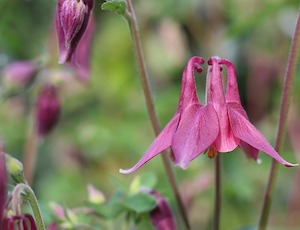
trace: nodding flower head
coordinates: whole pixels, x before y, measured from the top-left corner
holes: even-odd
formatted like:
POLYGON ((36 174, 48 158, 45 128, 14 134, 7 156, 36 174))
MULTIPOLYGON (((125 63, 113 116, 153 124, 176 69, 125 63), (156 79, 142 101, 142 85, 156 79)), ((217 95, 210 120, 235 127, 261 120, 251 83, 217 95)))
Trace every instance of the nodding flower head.
POLYGON ((59 47, 59 63, 62 64, 71 60, 71 58, 74 53, 79 42, 83 35, 86 30, 94 4, 94 0, 58 0, 57 4, 56 15, 56 27, 58 39, 59 47))
POLYGON ((37 227, 34 218, 29 214, 22 214, 20 215, 10 216, 5 218, 3 221, 3 225, 1 229, 10 230, 16 230, 15 225, 20 226, 24 229, 27 230, 25 229, 37 230, 37 227))

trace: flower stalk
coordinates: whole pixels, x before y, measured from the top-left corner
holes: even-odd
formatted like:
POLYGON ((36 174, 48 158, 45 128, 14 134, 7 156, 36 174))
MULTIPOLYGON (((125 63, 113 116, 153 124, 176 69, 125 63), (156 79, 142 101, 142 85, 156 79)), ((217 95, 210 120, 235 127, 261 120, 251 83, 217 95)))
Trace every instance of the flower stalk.
MULTIPOLYGON (((300 11, 299 9, 298 17, 290 49, 289 54, 286 71, 285 73, 283 91, 281 99, 281 103, 277 134, 275 148, 278 153, 282 147, 282 144, 284 140, 287 123, 287 117, 290 103, 291 99, 291 91, 294 74, 293 74, 296 66, 298 45, 300 41, 300 11)), ((278 172, 278 163, 273 158, 269 174, 268 183, 265 191, 263 203, 258 229, 261 230, 265 230, 267 226, 272 200, 275 185, 278 172)))
POLYGON ((215 196, 214 203, 215 201, 214 210, 214 224, 213 229, 215 230, 219 230, 220 222, 221 204, 221 158, 220 154, 218 154, 215 159, 215 196))
MULTIPOLYGON (((136 61, 140 79, 142 86, 146 103, 147 108, 151 122, 153 128, 156 136, 161 132, 161 128, 158 119, 154 106, 149 80, 144 59, 144 57, 140 40, 139 30, 135 13, 131 0, 126 0, 127 8, 127 13, 126 17, 129 24, 132 39, 134 48, 134 53, 136 61)), ((165 170, 173 191, 179 210, 184 222, 186 229, 190 229, 189 223, 183 202, 181 198, 176 180, 170 161, 167 154, 161 154, 165 170)))

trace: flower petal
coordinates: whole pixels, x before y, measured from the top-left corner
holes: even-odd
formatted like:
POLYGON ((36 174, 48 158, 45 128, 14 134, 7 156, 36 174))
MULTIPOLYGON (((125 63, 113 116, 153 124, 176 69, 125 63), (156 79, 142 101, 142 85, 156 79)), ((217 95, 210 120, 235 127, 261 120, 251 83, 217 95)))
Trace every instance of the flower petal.
POLYGON ((258 156, 259 150, 253 147, 247 143, 243 141, 242 142, 241 140, 239 145, 242 150, 246 153, 247 157, 251 158, 258 162, 258 156))
POLYGON ((193 104, 183 112, 178 128, 174 136, 172 143, 172 149, 174 153, 174 161, 176 165, 182 167, 180 168, 186 169, 191 161, 205 150, 214 142, 217 137, 219 133, 219 127, 218 118, 216 112, 211 104, 208 104, 202 108, 200 104, 193 104))
POLYGON ((232 130, 233 134, 238 138, 247 143, 253 147, 258 149, 259 150, 264 152, 280 163, 288 167, 296 166, 298 164, 292 164, 284 160, 275 150, 268 142, 264 137, 247 119, 238 112, 228 106, 228 112, 232 130))
POLYGON ((134 172, 144 164, 157 155, 166 149, 171 146, 172 139, 175 132, 177 128, 180 116, 180 114, 176 113, 174 117, 172 119, 166 126, 159 135, 158 135, 149 148, 143 156, 138 162, 136 165, 129 169, 120 169, 119 172, 124 174, 128 174, 134 172))

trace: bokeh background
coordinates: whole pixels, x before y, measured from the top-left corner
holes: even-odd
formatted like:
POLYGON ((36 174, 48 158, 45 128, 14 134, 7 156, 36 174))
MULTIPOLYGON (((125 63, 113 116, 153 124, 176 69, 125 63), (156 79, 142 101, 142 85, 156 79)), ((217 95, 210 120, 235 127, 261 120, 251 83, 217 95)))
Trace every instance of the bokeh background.
MULTIPOLYGON (((174 209, 175 205, 160 157, 156 157, 132 175, 121 175, 117 170, 134 165, 151 143, 154 137, 147 113, 134 61, 128 24, 124 18, 114 13, 101 11, 102 1, 96 0, 94 11, 96 18, 96 26, 92 47, 90 80, 83 85, 68 67, 57 64, 56 38, 53 34, 53 20, 56 0, 0 0, 0 69, 17 60, 46 60, 44 70, 39 72, 36 82, 57 78, 61 79, 60 94, 62 113, 57 127, 39 144, 36 170, 32 184, 42 207, 47 223, 51 221, 50 200, 71 207, 81 206, 87 198, 87 184, 91 183, 109 198, 117 188, 115 178, 128 186, 135 175, 152 172, 158 179, 156 189, 166 196, 174 209)), ((252 122, 273 145, 276 135, 282 85, 291 39, 295 25, 299 1, 269 0, 212 0, 164 0, 135 0, 134 4, 140 28, 141 38, 157 112, 162 126, 168 122, 177 108, 182 72, 187 61, 193 54, 207 59, 215 54, 230 59, 236 65, 242 102, 252 122)), ((262 163, 258 165, 246 157, 239 148, 230 153, 222 154, 222 198, 221 229, 238 229, 244 226, 257 224, 271 160, 261 152, 262 163)), ((210 229, 213 218, 214 162, 204 154, 193 161, 186 171, 175 168, 177 179, 194 229, 210 229)), ((0 118, 0 132, 6 151, 22 161, 29 131, 32 127, 34 107, 39 84, 7 96, 5 85, 1 83, 0 118)), ((300 169, 280 167, 271 213, 269 229, 300 229, 300 169)), ((300 162, 300 112, 300 86, 299 69, 295 79, 286 140, 281 154, 287 161, 300 162)), ((197 78, 199 97, 204 102, 205 88, 205 73, 197 78)), ((151 229, 149 222, 145 221, 135 229, 151 229)))

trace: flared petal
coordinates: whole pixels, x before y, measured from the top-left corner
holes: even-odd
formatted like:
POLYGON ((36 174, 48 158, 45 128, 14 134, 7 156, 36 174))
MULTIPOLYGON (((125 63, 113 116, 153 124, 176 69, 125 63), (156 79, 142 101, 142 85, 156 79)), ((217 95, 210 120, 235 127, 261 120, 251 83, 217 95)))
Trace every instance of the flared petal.
POLYGON ((186 169, 191 161, 205 150, 214 142, 217 137, 219 133, 219 127, 218 118, 216 112, 211 104, 207 104, 207 105, 203 107, 199 104, 193 104, 183 112, 178 128, 173 138, 171 147, 174 153, 174 161, 176 165, 182 167, 180 168, 186 169))
POLYGON ((129 169, 120 169, 119 172, 124 174, 128 174, 134 172, 144 164, 157 155, 171 146, 172 139, 177 128, 180 117, 180 114, 177 113, 173 118, 166 126, 159 135, 158 135, 149 148, 143 156, 138 162, 136 165, 129 169))
POLYGON ((296 166, 298 164, 292 164, 284 160, 275 150, 268 142, 264 137, 247 119, 238 112, 233 109, 229 107, 228 108, 228 112, 231 125, 231 128, 234 135, 242 141, 246 142, 247 143, 253 147, 267 154, 280 163, 288 167, 296 166))

